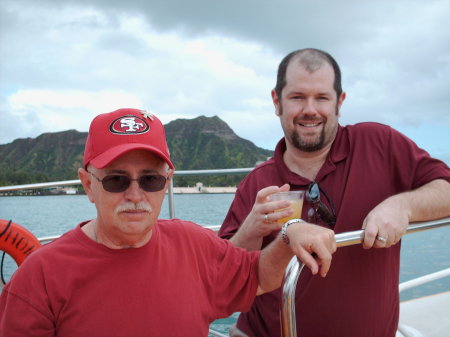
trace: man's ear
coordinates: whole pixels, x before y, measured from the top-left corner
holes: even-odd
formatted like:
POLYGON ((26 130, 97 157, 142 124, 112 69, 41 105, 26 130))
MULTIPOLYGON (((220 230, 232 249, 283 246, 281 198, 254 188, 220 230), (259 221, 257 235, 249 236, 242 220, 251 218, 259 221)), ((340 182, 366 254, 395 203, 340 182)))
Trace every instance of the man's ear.
POLYGON ((166 186, 165 189, 167 190, 169 186, 171 178, 172 179, 173 179, 174 173, 175 170, 170 168, 168 168, 167 177, 168 177, 166 182, 166 186))
POLYGON ((280 101, 278 96, 275 90, 273 89, 271 92, 272 99, 275 109, 275 113, 278 117, 279 116, 281 115, 280 106, 280 101))
POLYGON ((78 176, 81 181, 83 187, 86 194, 91 202, 94 203, 94 200, 92 190, 92 176, 88 171, 83 168, 79 168, 78 171, 78 176))
POLYGON ((346 92, 343 91, 340 96, 337 103, 337 115, 340 116, 340 109, 346 97, 346 92))

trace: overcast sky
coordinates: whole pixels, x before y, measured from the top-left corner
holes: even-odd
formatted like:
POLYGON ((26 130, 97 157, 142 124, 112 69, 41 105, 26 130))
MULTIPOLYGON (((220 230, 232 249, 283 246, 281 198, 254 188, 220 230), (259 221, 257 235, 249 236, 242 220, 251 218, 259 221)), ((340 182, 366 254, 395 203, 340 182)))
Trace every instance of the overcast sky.
POLYGON ((91 1, 47 0, 0 0, 0 144, 12 142, 15 138, 36 137, 42 133, 75 129, 86 132, 94 115, 124 107, 142 108, 156 114, 165 124, 177 118, 192 118, 202 115, 220 117, 240 136, 264 148, 273 149, 282 134, 270 96, 279 62, 288 52, 305 47, 320 48, 332 54, 341 66, 343 74, 343 85, 347 98, 341 110, 341 125, 373 120, 391 125, 407 135, 433 155, 450 163, 450 1, 426 0, 365 0, 316 1, 212 0, 95 0, 91 1))

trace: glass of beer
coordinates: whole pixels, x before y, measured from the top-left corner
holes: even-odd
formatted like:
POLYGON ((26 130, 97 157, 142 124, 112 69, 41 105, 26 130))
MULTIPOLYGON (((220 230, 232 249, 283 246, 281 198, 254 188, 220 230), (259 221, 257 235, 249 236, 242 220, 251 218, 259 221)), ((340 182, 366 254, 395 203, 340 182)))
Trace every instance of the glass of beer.
MULTIPOLYGON (((290 206, 286 208, 291 208, 294 213, 290 216, 282 218, 277 221, 278 223, 283 224, 291 219, 300 219, 302 213, 303 199, 305 191, 287 191, 285 192, 280 192, 272 194, 269 197, 271 201, 286 200, 290 201, 290 206)), ((280 211, 285 208, 276 210, 276 211, 280 211)))

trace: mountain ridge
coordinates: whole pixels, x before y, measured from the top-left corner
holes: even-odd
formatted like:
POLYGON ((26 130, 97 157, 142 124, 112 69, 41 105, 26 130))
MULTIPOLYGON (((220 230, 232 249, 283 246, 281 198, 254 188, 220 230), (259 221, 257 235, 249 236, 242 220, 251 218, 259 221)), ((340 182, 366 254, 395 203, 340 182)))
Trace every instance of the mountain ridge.
MULTIPOLYGON (((165 125, 166 136, 173 163, 177 170, 222 169, 231 168, 252 167, 271 156, 273 151, 260 148, 251 142, 236 135, 232 129, 222 120, 217 116, 210 117, 200 116, 192 119, 178 119, 170 122, 165 125)), ((71 129, 53 133, 44 133, 35 138, 19 138, 10 143, 0 145, 0 186, 63 180, 77 179, 77 169, 83 166, 83 154, 87 133, 71 129)), ((202 178, 203 184, 214 184, 218 186, 228 186, 235 185, 242 179, 243 175, 202 178)), ((196 177, 179 176, 174 179, 175 186, 188 186, 196 183, 200 178, 196 177)))

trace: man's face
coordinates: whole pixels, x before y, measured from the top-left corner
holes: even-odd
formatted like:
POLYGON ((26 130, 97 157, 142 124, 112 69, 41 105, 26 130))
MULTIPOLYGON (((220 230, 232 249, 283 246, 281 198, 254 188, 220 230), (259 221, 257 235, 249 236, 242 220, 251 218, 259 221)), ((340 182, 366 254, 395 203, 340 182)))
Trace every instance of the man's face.
MULTIPOLYGON (((141 189, 137 181, 132 181, 129 187, 125 191, 116 193, 106 191, 103 187, 101 182, 97 181, 92 175, 86 172, 83 179, 90 179, 84 185, 89 198, 95 205, 97 209, 97 216, 98 225, 105 234, 115 242, 119 244, 131 243, 149 234, 157 220, 169 181, 167 180, 163 190, 155 192, 147 192, 141 189)), ((134 150, 123 155, 104 168, 98 169, 91 166, 87 169, 101 180, 107 175, 122 175, 136 179, 145 174, 158 174, 167 177, 169 173, 168 165, 160 158, 148 151, 142 150, 134 150)))
POLYGON ((300 150, 306 152, 314 152, 322 149, 330 145, 334 139, 337 132, 338 126, 339 109, 345 97, 345 93, 342 93, 338 101, 334 86, 334 73, 333 69, 329 64, 325 63, 318 69, 312 73, 307 70, 294 59, 288 66, 286 74, 286 86, 282 89, 281 100, 273 90, 272 97, 276 108, 276 112, 279 116, 286 139, 291 145, 300 150))

